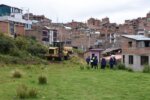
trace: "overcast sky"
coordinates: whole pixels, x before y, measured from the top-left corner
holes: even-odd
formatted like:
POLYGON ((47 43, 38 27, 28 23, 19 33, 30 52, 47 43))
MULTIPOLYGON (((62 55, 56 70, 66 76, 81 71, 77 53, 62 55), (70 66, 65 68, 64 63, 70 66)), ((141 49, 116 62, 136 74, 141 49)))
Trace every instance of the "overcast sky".
POLYGON ((144 17, 150 10, 150 0, 0 0, 0 4, 5 4, 16 7, 20 8, 24 8, 24 10, 28 8, 29 8, 31 13, 42 15, 43 14, 47 17, 51 19, 52 19, 53 22, 69 22, 73 20, 78 21, 86 22, 87 19, 91 17, 98 18, 96 19, 101 19, 105 17, 109 17, 111 22, 123 23, 125 19, 131 19, 139 17, 144 17))

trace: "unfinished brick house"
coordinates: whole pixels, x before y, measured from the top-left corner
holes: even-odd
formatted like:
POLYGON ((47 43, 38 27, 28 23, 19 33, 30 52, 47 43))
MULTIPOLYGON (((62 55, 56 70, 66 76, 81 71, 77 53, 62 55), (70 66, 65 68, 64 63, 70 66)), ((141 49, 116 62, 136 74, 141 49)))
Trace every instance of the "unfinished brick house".
POLYGON ((123 35, 122 38, 122 55, 123 55, 122 59, 123 57, 122 61, 126 66, 127 67, 131 67, 133 70, 138 71, 142 71, 145 64, 146 64, 150 65, 150 38, 143 35, 123 35))
POLYGON ((13 34, 12 31, 12 29, 17 35, 25 35, 25 32, 24 25, 16 24, 14 25, 13 29, 12 28, 9 21, 0 21, 0 32, 3 33, 10 35, 13 34))

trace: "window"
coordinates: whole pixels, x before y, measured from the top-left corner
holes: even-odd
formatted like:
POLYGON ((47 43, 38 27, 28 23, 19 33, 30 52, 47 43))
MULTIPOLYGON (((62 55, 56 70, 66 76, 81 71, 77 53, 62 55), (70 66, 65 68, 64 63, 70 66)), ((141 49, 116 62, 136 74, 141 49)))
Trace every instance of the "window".
POLYGON ((131 47, 132 47, 132 42, 130 42, 132 41, 128 42, 128 46, 131 47))
POLYGON ((133 64, 133 56, 131 55, 129 55, 129 64, 133 64))
POLYGON ((41 35, 46 36, 48 35, 48 32, 47 31, 43 31, 43 34, 41 35))
POLYGON ((54 49, 49 49, 49 54, 54 54, 54 49))
POLYGON ((125 63, 125 55, 123 55, 123 63, 125 63))
POLYGON ((42 41, 44 41, 48 42, 49 40, 49 38, 42 38, 42 41))
POLYGON ((144 41, 145 47, 150 47, 150 42, 148 41, 144 41))
POLYGON ((148 64, 149 60, 149 57, 147 56, 141 56, 141 65, 148 64))

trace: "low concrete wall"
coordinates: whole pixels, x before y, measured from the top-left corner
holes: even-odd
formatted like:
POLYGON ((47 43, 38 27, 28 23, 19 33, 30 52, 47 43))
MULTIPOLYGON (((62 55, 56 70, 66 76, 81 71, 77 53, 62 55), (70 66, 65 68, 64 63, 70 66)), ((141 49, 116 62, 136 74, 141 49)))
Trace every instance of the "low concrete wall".
MULTIPOLYGON (((125 55, 125 62, 124 65, 125 63, 126 67, 130 67, 131 68, 135 71, 142 71, 144 67, 144 66, 141 65, 141 55, 127 54, 122 54, 125 55), (129 64, 129 55, 133 55, 133 64, 129 64)), ((149 66, 150 64, 150 55, 146 55, 149 56, 149 66)), ((123 58, 122 61, 123 62, 123 58)))

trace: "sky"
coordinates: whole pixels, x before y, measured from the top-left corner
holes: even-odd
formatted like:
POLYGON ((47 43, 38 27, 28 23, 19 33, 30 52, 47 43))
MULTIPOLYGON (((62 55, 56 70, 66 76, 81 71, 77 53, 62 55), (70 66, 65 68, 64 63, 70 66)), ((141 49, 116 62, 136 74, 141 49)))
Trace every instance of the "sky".
POLYGON ((128 19, 132 19, 140 17, 145 17, 146 15, 150 10, 150 0, 0 0, 0 4, 5 4, 11 6, 20 8, 24 10, 24 13, 28 11, 26 10, 29 9, 29 12, 38 15, 44 15, 48 18, 52 20, 52 22, 62 22, 66 23, 67 22, 71 22, 72 20, 76 21, 85 22, 90 18, 92 17, 97 19, 101 19, 107 17, 109 17, 111 22, 115 22, 119 24, 124 22, 124 20, 128 19))

